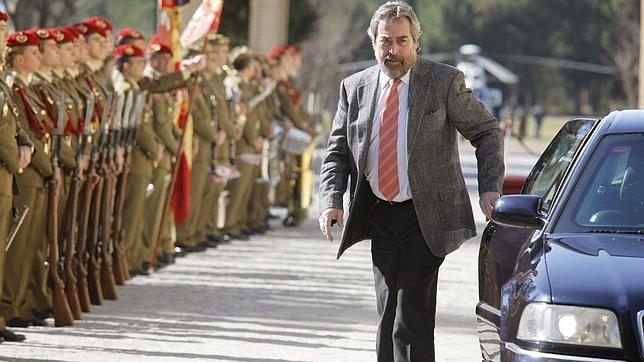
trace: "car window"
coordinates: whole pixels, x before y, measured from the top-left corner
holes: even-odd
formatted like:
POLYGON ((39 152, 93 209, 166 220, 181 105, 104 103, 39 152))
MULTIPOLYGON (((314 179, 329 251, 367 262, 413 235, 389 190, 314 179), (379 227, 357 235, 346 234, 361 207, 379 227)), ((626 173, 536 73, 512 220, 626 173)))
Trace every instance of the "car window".
POLYGON ((575 154, 596 121, 594 120, 573 120, 566 123, 548 146, 528 177, 522 190, 522 194, 536 195, 543 198, 542 212, 546 213, 549 211, 557 190, 567 169, 571 163, 575 154))
POLYGON ((563 218, 573 229, 578 228, 594 230, 619 229, 641 229, 644 225, 644 135, 611 135, 602 139, 586 166, 572 195, 564 210, 563 218))

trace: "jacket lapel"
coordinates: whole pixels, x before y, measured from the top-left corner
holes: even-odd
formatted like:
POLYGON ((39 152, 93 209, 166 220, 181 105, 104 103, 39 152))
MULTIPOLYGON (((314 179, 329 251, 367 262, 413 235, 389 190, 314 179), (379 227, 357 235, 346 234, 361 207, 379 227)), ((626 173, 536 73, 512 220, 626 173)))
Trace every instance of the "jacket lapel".
POLYGON ((423 113, 425 109, 426 103, 428 98, 435 95, 430 91, 428 67, 420 57, 411 70, 410 78, 409 97, 409 107, 407 133, 407 149, 408 157, 411 155, 416 139, 419 130, 422 124, 423 113))
POLYGON ((360 96, 359 103, 359 111, 357 121, 357 129, 359 145, 358 149, 359 159, 358 157, 359 163, 358 167, 360 171, 363 171, 366 165, 366 159, 368 152, 370 141, 376 104, 376 96, 378 84, 378 76, 380 70, 378 66, 373 66, 364 78, 364 82, 359 91, 360 96))

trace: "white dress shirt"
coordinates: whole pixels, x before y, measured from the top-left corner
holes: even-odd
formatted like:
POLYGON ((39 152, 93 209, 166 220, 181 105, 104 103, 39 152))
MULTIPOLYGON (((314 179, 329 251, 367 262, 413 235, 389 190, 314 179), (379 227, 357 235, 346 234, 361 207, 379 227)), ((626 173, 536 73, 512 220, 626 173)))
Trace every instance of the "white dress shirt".
MULTIPOLYGON (((397 146, 397 160, 399 187, 399 194, 391 201, 398 202, 402 202, 411 199, 411 192, 409 184, 408 169, 407 141, 408 107, 410 73, 409 71, 399 79, 402 81, 398 84, 399 108, 397 146)), ((380 71, 377 91, 376 96, 377 101, 375 110, 365 173, 368 181, 375 195, 382 200, 386 200, 386 198, 379 190, 378 170, 379 164, 379 151, 380 137, 379 133, 383 110, 385 104, 391 88, 393 80, 380 71)))

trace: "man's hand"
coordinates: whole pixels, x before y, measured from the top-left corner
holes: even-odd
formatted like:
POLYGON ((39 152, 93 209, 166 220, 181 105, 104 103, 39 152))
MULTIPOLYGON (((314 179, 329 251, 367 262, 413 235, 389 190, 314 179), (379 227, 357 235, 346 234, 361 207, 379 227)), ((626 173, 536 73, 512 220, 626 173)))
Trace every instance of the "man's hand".
POLYGON ((227 136, 226 132, 222 130, 220 131, 218 131, 217 134, 215 143, 217 146, 221 146, 222 145, 226 142, 227 136))
POLYGON ((235 126, 235 141, 239 141, 241 138, 242 134, 242 130, 240 126, 235 126))
POLYGON ((333 241, 333 237, 331 231, 332 221, 335 220, 340 227, 344 227, 343 220, 343 209, 330 208, 323 211, 319 218, 319 223, 320 229, 327 240, 333 241))
POLYGON ((18 163, 19 168, 23 169, 27 167, 31 162, 32 152, 31 148, 27 146, 21 146, 19 149, 19 165, 18 163))
POLYGON ((494 205, 496 201, 501 195, 497 192, 486 192, 481 194, 479 203, 482 211, 486 215, 487 220, 491 220, 492 212, 494 205))
POLYGON ((206 59, 204 55, 198 55, 182 61, 180 67, 182 70, 186 70, 192 74, 194 74, 204 69, 206 64, 206 59))
POLYGON ((161 144, 157 144, 157 154, 156 161, 161 161, 163 158, 165 154, 165 146, 161 144))

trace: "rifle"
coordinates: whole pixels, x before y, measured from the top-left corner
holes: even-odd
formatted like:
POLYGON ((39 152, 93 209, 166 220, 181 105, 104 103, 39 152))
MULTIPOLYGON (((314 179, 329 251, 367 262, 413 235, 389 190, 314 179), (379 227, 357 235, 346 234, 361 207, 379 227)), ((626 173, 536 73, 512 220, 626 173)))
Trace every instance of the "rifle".
POLYGON ((98 174, 93 176, 97 180, 92 195, 92 208, 89 219, 91 227, 87 247, 89 253, 88 260, 88 286, 91 303, 97 305, 102 305, 104 297, 101 282, 100 270, 101 268, 100 251, 99 247, 102 203, 103 199, 103 190, 105 182, 105 163, 108 156, 107 144, 108 140, 108 118, 111 105, 105 103, 101 114, 97 148, 95 155, 95 167, 98 174))
POLYGON ((8 234, 5 249, 6 253, 10 248, 30 209, 27 205, 23 205, 23 210, 13 218, 13 221, 10 230, 8 234))
MULTIPOLYGON (((122 232, 121 231, 122 217, 121 213, 124 203, 126 190, 124 180, 127 176, 127 172, 124 167, 116 182, 116 192, 114 200, 114 213, 111 227, 113 248, 112 257, 112 270, 116 285, 124 285, 127 278, 124 271, 128 267, 124 265, 124 251, 121 245, 122 232)), ((125 104, 126 96, 122 95, 118 99, 115 113, 113 121, 119 130, 118 135, 115 140, 116 147, 124 147, 124 139, 126 131, 123 120, 123 112, 125 104)), ((131 98, 131 93, 127 96, 131 98)), ((127 101, 131 104, 131 100, 127 101)))
MULTIPOLYGON (((172 194, 174 190, 178 174, 180 161, 184 148, 184 143, 186 131, 185 124, 181 131, 179 139, 179 146, 177 152, 177 156, 171 167, 171 178, 164 202, 160 225, 155 237, 151 255, 149 257, 149 263, 152 269, 156 269, 157 261, 157 257, 161 236, 162 227, 169 210, 172 199, 172 194)), ((194 79, 194 82, 189 89, 188 94, 189 99, 187 113, 189 117, 195 101, 198 85, 198 81, 194 79)))
POLYGON ((109 250, 112 245, 111 230, 111 219, 113 214, 114 202, 114 187, 116 167, 113 164, 115 160, 116 138, 118 135, 115 131, 114 122, 111 122, 114 118, 113 104, 110 104, 110 113, 108 113, 107 118, 102 121, 107 124, 111 124, 112 127, 108 134, 107 147, 107 158, 105 168, 105 172, 101 218, 101 223, 102 227, 100 249, 101 256, 100 277, 101 285, 105 300, 115 300, 118 298, 116 290, 116 284, 113 271, 112 258, 109 250), (111 168, 108 164, 112 164, 111 168))
MULTIPOLYGON (((76 222, 78 211, 78 203, 81 180, 79 175, 82 171, 82 145, 80 145, 75 156, 76 164, 76 169, 72 177, 69 197, 67 201, 65 220, 64 224, 65 228, 63 235, 65 246, 63 261, 64 269, 63 277, 65 286, 65 292, 69 306, 73 316, 74 320, 80 320, 82 312, 77 287, 77 279, 74 270, 74 264, 75 259, 74 252, 77 241, 77 229, 76 222)), ((65 116, 64 95, 62 92, 59 102, 57 122, 62 123, 65 116)))
MULTIPOLYGON (((76 245, 77 269, 76 275, 78 284, 77 286, 82 312, 91 312, 91 303, 87 281, 87 260, 86 246, 88 233, 88 224, 90 212, 92 196, 92 178, 88 175, 87 179, 83 186, 79 217, 78 241, 76 245)), ((90 92, 88 96, 87 101, 84 126, 79 148, 83 150, 91 150, 91 134, 90 127, 92 115, 94 114, 95 98, 94 93, 90 92)), ((92 151, 88 172, 91 172, 95 166, 95 158, 92 151)))
POLYGON ((59 119, 53 138, 53 143, 54 149, 51 156, 52 169, 54 173, 48 180, 48 196, 47 213, 48 217, 47 224, 49 240, 49 277, 52 287, 52 296, 55 322, 55 326, 70 326, 74 324, 74 319, 67 300, 64 283, 59 274, 62 268, 59 263, 58 236, 58 210, 59 182, 58 177, 59 169, 58 160, 61 148, 64 129, 62 119, 59 119))
MULTIPOLYGON (((125 280, 129 279, 129 273, 123 241, 125 230, 122 230, 122 213, 126 196, 127 185, 127 181, 129 170, 129 163, 125 154, 125 161, 123 169, 117 181, 115 201, 114 217, 112 225, 113 251, 112 255, 113 261, 113 273, 117 284, 121 285, 125 283, 125 280)), ((125 104, 120 107, 117 118, 119 121, 121 129, 121 136, 119 140, 120 146, 126 148, 130 131, 129 127, 131 118, 130 115, 133 105, 134 99, 134 92, 130 90, 125 98, 125 104)))

